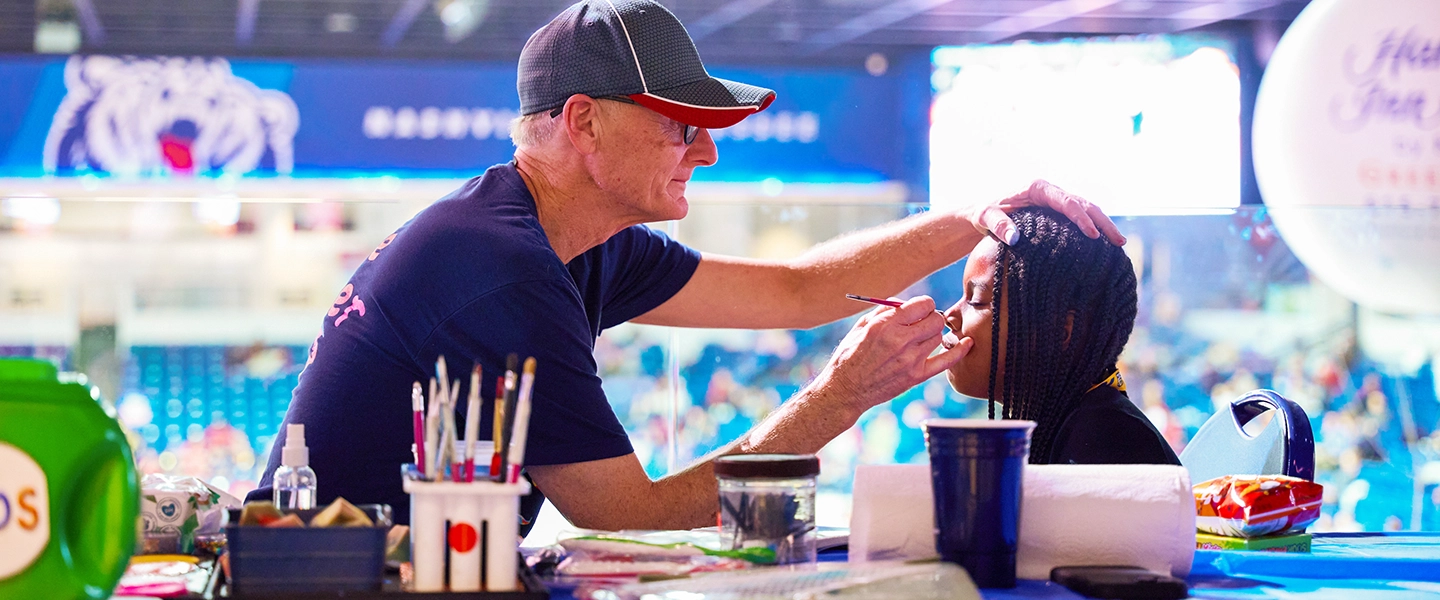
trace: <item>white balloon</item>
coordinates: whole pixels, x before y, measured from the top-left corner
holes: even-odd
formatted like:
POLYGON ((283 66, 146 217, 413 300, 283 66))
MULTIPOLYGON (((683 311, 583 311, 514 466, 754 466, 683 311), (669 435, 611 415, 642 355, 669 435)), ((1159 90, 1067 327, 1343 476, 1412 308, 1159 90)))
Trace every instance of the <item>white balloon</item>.
POLYGON ((1257 97, 1253 126, 1253 153, 1256 176, 1263 198, 1283 239, 1316 277, 1362 306, 1380 311, 1411 314, 1440 314, 1440 2, 1433 0, 1315 0, 1301 13, 1281 39, 1269 63, 1257 97))

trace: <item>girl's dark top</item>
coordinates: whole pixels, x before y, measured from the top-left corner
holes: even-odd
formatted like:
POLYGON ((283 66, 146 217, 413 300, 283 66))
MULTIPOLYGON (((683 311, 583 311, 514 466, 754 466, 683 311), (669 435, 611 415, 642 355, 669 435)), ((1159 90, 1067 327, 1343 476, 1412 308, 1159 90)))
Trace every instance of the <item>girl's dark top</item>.
POLYGON ((1101 385, 1085 394, 1078 405, 1064 420, 1053 443, 1049 459, 1049 464, 1182 464, 1168 443, 1147 417, 1128 397, 1124 392, 1108 385, 1101 385))

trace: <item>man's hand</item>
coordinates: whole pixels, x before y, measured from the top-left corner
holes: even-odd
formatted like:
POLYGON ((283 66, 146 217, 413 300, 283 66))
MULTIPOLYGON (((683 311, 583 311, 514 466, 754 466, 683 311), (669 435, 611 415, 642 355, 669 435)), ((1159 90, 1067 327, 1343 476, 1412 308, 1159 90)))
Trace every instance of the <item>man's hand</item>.
POLYGON ((942 316, 936 311, 934 302, 929 296, 916 296, 898 308, 880 307, 862 317, 841 342, 815 383, 834 397, 846 403, 858 414, 871 407, 894 398, 914 386, 949 368, 965 356, 973 345, 973 340, 967 336, 954 346, 937 354, 931 355, 941 344, 945 324, 942 316))
POLYGON ((1008 244, 1016 243, 1018 237, 1014 224, 1007 213, 1016 209, 1028 206, 1048 207, 1062 213, 1075 223, 1084 234, 1093 239, 1103 233, 1110 242, 1118 246, 1122 245, 1127 241, 1112 221, 1097 206, 1082 198, 1068 193, 1057 186, 1042 180, 1036 180, 1026 190, 992 204, 978 206, 966 210, 965 215, 982 235, 993 232, 998 238, 1008 244))
POLYGON ((881 307, 863 316, 840 344, 819 376, 796 396, 781 405, 746 435, 681 471, 651 482, 634 454, 580 463, 526 467, 536 485, 575 526, 594 529, 674 529, 699 527, 715 523, 718 491, 711 461, 717 456, 738 453, 815 453, 840 434, 851 428, 864 410, 891 399, 954 365, 970 351, 974 340, 966 337, 953 347, 937 353, 945 323, 931 298, 919 295, 897 308, 881 307))

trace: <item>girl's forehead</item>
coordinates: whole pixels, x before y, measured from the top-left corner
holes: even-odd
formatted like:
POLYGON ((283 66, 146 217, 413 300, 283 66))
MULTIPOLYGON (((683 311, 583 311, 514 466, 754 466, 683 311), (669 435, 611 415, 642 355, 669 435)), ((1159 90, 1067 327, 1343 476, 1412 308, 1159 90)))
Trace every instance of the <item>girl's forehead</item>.
POLYGON ((998 245, 994 240, 987 236, 979 243, 971 253, 966 263, 964 275, 966 281, 987 280, 993 278, 994 266, 998 249, 998 245))

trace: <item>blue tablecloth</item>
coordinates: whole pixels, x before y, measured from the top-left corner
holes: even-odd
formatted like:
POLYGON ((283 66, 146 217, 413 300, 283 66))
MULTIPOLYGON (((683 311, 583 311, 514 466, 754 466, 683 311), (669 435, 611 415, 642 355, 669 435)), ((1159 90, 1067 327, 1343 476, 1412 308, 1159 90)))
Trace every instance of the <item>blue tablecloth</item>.
MULTIPOLYGON (((1381 600, 1440 597, 1440 533, 1400 533, 1314 534, 1311 554, 1201 550, 1196 553, 1188 583, 1194 598, 1331 598, 1339 600, 1381 600)), ((1068 590, 1051 582, 1023 581, 1014 590, 981 590, 986 599, 1033 598, 1082 598, 1068 590)))
MULTIPOLYGON (((1314 534, 1311 554, 1197 550, 1188 583, 1194 598, 1288 598, 1354 600, 1403 600, 1440 597, 1440 532, 1314 534)), ((1022 580, 1015 589, 981 591, 985 599, 1084 598, 1063 587, 1047 581, 1022 580)), ((821 561, 845 561, 847 556, 842 550, 821 553, 821 561)), ((553 598, 569 598, 569 589, 559 588, 553 598)))

